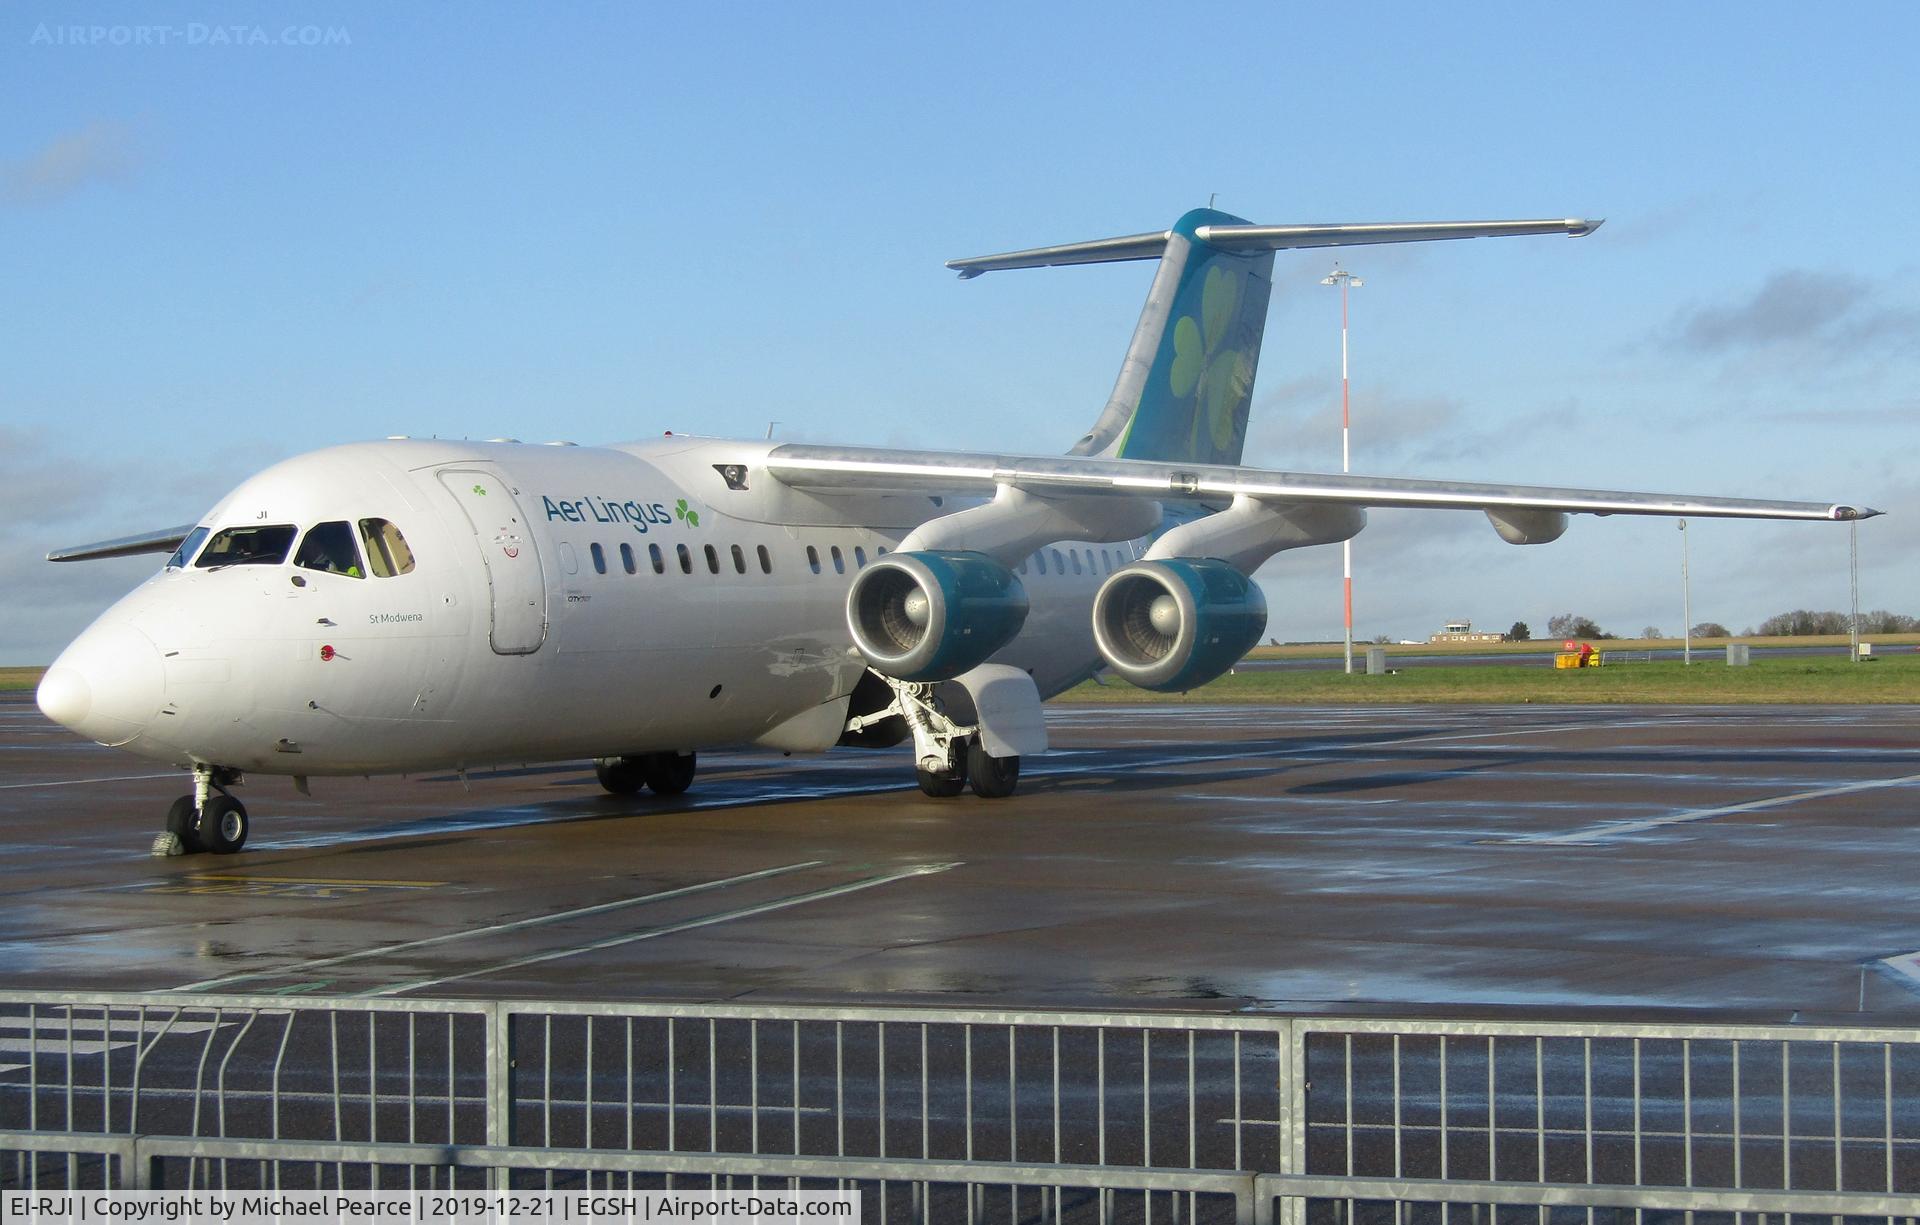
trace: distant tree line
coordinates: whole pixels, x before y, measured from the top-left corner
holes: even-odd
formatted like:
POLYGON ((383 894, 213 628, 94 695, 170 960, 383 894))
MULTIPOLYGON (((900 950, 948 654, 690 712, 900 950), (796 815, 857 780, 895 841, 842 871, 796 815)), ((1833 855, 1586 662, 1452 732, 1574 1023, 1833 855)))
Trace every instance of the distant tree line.
MULTIPOLYGON (((1800 609, 1770 617, 1756 626, 1749 626, 1740 633, 1739 637, 1759 637, 1841 635, 1851 633, 1849 613, 1841 611, 1816 611, 1800 609)), ((1860 614, 1859 631, 1864 635, 1920 633, 1920 618, 1878 609, 1860 614)), ((1610 640, 1619 636, 1605 631, 1589 618, 1568 612, 1552 617, 1547 624, 1550 637, 1564 639, 1610 640)), ((1693 626, 1690 633, 1693 638, 1725 638, 1736 636, 1724 624, 1704 620, 1693 626)), ((1664 637, 1656 627, 1648 626, 1640 632, 1643 639, 1664 637)), ((1511 638, 1526 638, 1524 623, 1516 623, 1511 638)))
MULTIPOLYGON (((1744 633, 1755 636, 1782 636, 1846 634, 1850 632, 1849 613, 1837 611, 1818 612, 1800 609, 1771 617, 1744 633)), ((1893 613, 1886 610, 1875 610, 1860 613, 1859 630, 1864 634, 1891 634, 1920 632, 1920 618, 1893 613)))

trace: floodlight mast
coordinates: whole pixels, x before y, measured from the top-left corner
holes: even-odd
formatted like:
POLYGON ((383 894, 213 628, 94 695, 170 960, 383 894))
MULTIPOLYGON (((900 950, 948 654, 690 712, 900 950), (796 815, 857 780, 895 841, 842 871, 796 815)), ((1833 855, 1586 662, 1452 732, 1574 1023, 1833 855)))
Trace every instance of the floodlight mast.
POLYGON ((1691 650, 1692 626, 1690 606, 1690 580, 1687 529, 1687 520, 1681 517, 1676 524, 1681 535, 1682 554, 1683 608, 1683 666, 1691 666, 1691 650))
MULTIPOLYGON (((1336 262, 1333 271, 1319 283, 1339 287, 1341 292, 1341 404, 1342 474, 1350 473, 1350 389, 1349 366, 1349 289, 1363 285, 1364 281, 1343 268, 1336 262)), ((1353 674, 1352 544, 1350 538, 1343 542, 1343 577, 1344 669, 1347 674, 1353 674)))

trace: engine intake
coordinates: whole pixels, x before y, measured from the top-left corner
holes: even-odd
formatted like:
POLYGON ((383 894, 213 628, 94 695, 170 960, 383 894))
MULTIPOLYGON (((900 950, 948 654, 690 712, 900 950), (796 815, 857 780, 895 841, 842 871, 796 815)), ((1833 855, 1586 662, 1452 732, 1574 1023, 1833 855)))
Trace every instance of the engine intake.
POLYGON ((860 572, 848 593, 847 620, 855 645, 874 670, 903 681, 924 682, 952 679, 984 662, 1019 634, 1029 610, 1023 586, 1012 572, 984 554, 970 551, 896 552, 879 558, 860 572))
POLYGON ((1179 559, 1138 561, 1114 573, 1099 589, 1092 609, 1096 647, 1114 673, 1138 687, 1160 692, 1177 692, 1195 688, 1225 673, 1258 642, 1266 626, 1266 604, 1260 588, 1235 568, 1217 559, 1179 559))

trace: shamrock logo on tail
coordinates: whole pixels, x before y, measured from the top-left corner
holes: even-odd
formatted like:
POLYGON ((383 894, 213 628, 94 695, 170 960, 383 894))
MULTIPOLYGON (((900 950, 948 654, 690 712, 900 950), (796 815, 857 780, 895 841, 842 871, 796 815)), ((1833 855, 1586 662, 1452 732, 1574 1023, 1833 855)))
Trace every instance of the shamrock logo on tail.
POLYGON ((1174 327, 1175 357, 1169 372, 1170 389, 1178 399, 1196 394, 1191 443, 1194 456, 1211 456, 1230 449, 1237 431, 1236 411, 1251 390, 1252 368, 1245 353, 1226 344, 1244 287, 1242 277, 1217 266, 1208 268, 1202 285, 1200 319, 1184 314, 1174 327))
POLYGON ((688 502, 684 498, 676 501, 675 518, 684 522, 687 526, 697 528, 699 524, 699 516, 698 512, 689 508, 688 502))

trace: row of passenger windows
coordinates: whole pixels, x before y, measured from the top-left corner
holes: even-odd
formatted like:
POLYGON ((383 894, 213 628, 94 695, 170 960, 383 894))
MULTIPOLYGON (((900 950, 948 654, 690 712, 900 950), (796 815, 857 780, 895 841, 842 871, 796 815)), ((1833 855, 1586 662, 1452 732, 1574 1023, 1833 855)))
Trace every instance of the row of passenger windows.
MULTIPOLYGON (((713 575, 722 574, 728 560, 734 573, 744 575, 749 572, 748 554, 739 544, 727 546, 724 553, 720 547, 708 543, 702 547, 706 569, 713 575)), ((692 575, 696 568, 695 553, 687 544, 678 544, 672 547, 680 573, 692 575)), ((620 567, 629 575, 638 573, 639 566, 637 554, 632 543, 622 543, 617 548, 620 567)), ((649 563, 654 574, 666 574, 668 567, 667 555, 660 544, 648 544, 646 548, 649 563)), ((610 569, 607 548, 598 542, 589 544, 590 559, 596 573, 607 574, 610 569)), ((754 557, 761 575, 771 575, 774 570, 772 556, 765 544, 754 547, 754 557)), ((831 564, 836 573, 846 573, 846 555, 837 544, 829 548, 831 564)), ((823 573, 821 556, 816 546, 808 545, 806 549, 807 564, 814 574, 823 573)), ((863 546, 854 546, 852 550, 855 568, 863 568, 869 559, 863 546)), ((883 556, 888 550, 881 546, 876 553, 883 556)))
MULTIPOLYGON (((1130 560, 1122 550, 1066 549, 1052 548, 1040 550, 1018 565, 1017 573, 1028 574, 1030 563, 1040 575, 1049 574, 1049 554, 1054 574, 1109 574, 1130 560)), ((837 575, 847 573, 848 556, 838 544, 828 547, 826 564, 817 546, 806 545, 805 554, 809 570, 815 575, 823 573, 827 563, 837 575)), ((719 547, 711 544, 701 546, 707 571, 715 576, 723 573, 723 553, 719 547)), ((687 544, 673 545, 679 571, 690 576, 696 569, 695 553, 687 544)), ((617 546, 620 567, 629 575, 638 574, 638 558, 631 542, 617 546)), ((610 569, 607 549, 597 541, 588 545, 594 572, 605 575, 610 569)), ((668 568, 667 555, 658 543, 646 545, 650 567, 655 574, 665 574, 668 568)), ((733 572, 742 575, 749 573, 748 557, 741 545, 726 546, 733 572)), ((773 560, 766 545, 758 545, 754 550, 760 574, 773 574, 773 560)), ((866 548, 856 545, 851 548, 852 565, 858 570, 869 563, 866 548)), ((884 556, 889 550, 883 546, 876 549, 876 556, 884 556)))
POLYGON ((1030 564, 1042 575, 1049 574, 1049 555, 1052 563, 1052 573, 1059 574, 1108 574, 1131 561, 1123 550, 1100 548, 1097 553, 1093 548, 1067 549, 1063 551, 1056 547, 1038 551, 1016 568, 1018 574, 1028 574, 1030 564), (1082 562, 1083 554, 1085 559, 1084 570, 1082 562))
POLYGON ((208 527, 195 527, 167 562, 167 568, 192 567, 210 570, 235 565, 281 565, 292 551, 294 566, 354 578, 364 578, 368 572, 383 578, 409 573, 416 567, 413 552, 398 527, 384 518, 359 519, 357 527, 348 521, 330 521, 313 526, 302 536, 297 526, 284 524, 229 527, 213 535, 208 527), (296 537, 300 537, 297 552, 293 548, 296 537))

